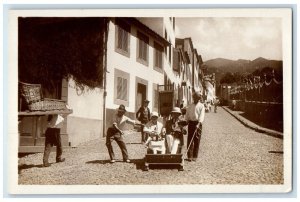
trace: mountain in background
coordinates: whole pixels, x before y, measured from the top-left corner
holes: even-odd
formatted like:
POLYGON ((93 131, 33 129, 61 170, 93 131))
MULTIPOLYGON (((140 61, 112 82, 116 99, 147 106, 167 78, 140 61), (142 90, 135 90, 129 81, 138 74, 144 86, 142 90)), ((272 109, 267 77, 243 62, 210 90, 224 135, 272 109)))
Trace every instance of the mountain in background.
POLYGON ((246 60, 242 59, 236 60, 232 60, 221 58, 212 59, 207 61, 205 61, 203 65, 207 68, 207 74, 215 73, 216 75, 216 80, 219 84, 221 79, 227 72, 234 73, 232 74, 237 73, 241 75, 247 75, 251 74, 255 72, 263 71, 263 69, 274 69, 276 74, 278 78, 282 77, 282 61, 276 60, 270 60, 260 57, 253 60, 246 60))

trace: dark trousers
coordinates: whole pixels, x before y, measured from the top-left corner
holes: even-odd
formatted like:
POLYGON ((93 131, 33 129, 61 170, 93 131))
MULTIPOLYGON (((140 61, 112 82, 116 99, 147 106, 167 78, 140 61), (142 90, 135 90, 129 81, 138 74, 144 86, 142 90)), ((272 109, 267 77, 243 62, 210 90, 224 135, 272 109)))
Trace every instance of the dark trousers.
POLYGON ((143 132, 144 128, 147 123, 147 121, 141 121, 142 124, 141 129, 141 142, 146 142, 146 141, 148 138, 147 134, 143 132))
POLYGON ((128 154, 126 146, 122 136, 119 131, 114 128, 110 127, 112 128, 108 128, 107 132, 106 141, 106 145, 108 149, 108 150, 111 160, 114 160, 115 158, 115 157, 112 145, 112 141, 116 141, 121 150, 123 158, 123 160, 127 160, 128 158, 128 154))
POLYGON ((197 121, 190 121, 188 124, 188 135, 187 142, 188 154, 187 152, 188 156, 189 159, 194 158, 196 159, 198 157, 198 153, 199 149, 201 136, 202 130, 202 124, 199 131, 198 129, 196 132, 195 132, 196 128, 196 127, 198 123, 197 121), (193 135, 194 135, 194 138, 193 137, 193 135), (193 139, 192 141, 192 137, 193 139))
POLYGON ((56 161, 57 161, 61 159, 62 151, 62 147, 60 133, 60 129, 58 128, 47 128, 46 132, 45 133, 45 147, 43 159, 43 163, 46 164, 48 163, 48 161, 52 146, 54 146, 55 145, 57 150, 56 151, 56 161))

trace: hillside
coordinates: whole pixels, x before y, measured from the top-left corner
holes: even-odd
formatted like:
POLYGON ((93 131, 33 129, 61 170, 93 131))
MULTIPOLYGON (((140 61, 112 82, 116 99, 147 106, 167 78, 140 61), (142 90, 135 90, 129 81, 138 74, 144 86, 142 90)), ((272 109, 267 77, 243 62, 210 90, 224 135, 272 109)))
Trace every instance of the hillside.
POLYGON ((270 60, 260 57, 253 60, 246 60, 242 59, 236 60, 232 60, 221 58, 212 59, 204 62, 205 67, 207 68, 207 72, 208 74, 212 73, 216 73, 216 79, 218 84, 220 80, 226 73, 227 72, 234 73, 238 73, 242 75, 247 75, 252 73, 255 71, 259 71, 267 67, 274 69, 277 75, 282 75, 282 61, 272 60, 270 60))

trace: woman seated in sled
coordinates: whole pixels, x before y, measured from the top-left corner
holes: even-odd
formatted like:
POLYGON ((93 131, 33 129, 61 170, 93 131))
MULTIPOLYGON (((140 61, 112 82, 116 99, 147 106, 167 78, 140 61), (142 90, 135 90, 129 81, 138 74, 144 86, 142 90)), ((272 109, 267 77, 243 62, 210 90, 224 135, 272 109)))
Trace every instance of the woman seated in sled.
POLYGON ((157 154, 159 151, 161 154, 165 154, 166 150, 165 145, 165 130, 162 123, 158 122, 158 113, 156 112, 152 112, 151 115, 151 120, 146 124, 144 128, 144 132, 148 134, 148 137, 145 143, 145 144, 148 148, 150 150, 154 153, 152 154, 157 154))

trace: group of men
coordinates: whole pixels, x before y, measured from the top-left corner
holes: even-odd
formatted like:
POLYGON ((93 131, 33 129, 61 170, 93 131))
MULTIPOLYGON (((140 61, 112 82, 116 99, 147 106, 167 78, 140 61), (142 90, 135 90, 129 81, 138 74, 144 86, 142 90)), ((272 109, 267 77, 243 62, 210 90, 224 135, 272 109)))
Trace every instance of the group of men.
MULTIPOLYGON (((120 105, 116 113, 113 118, 113 124, 108 128, 106 138, 106 144, 110 158, 110 162, 112 163, 116 162, 116 160, 112 145, 112 141, 116 141, 121 150, 124 162, 131 163, 123 136, 126 129, 126 124, 136 125, 137 124, 141 125, 141 142, 146 145, 154 138, 150 136, 146 136, 146 131, 153 131, 157 134, 159 138, 164 137, 166 138, 168 144, 166 149, 171 153, 181 152, 182 146, 184 145, 183 136, 186 132, 186 126, 188 135, 187 140, 187 147, 188 151, 187 153, 188 161, 196 161, 198 157, 198 153, 199 149, 202 130, 202 124, 204 120, 205 108, 201 101, 203 100, 200 92, 195 92, 193 95, 193 103, 184 108, 180 109, 176 106, 171 112, 171 119, 166 121, 165 126, 158 121, 159 116, 157 112, 150 113, 149 106, 148 108, 149 101, 145 99, 143 106, 137 111, 136 116, 137 120, 133 120, 126 116, 125 117, 126 109, 124 105, 120 105)), ((52 146, 56 145, 57 149, 56 156, 56 163, 64 162, 66 158, 62 158, 62 148, 60 134, 60 126, 64 119, 61 115, 52 115, 48 117, 48 125, 45 134, 46 138, 45 141, 45 149, 43 159, 43 163, 44 167, 49 167, 50 165, 48 161, 52 146)), ((161 155, 165 153, 165 148, 155 148, 160 151, 161 155)), ((154 150, 154 154, 158 151, 154 150)))
MULTIPOLYGON (((131 125, 139 124, 142 126, 141 131, 141 142, 148 144, 152 137, 146 136, 146 131, 154 131, 161 136, 166 136, 169 148, 167 148, 171 153, 177 150, 178 147, 180 150, 183 145, 183 136, 178 134, 184 134, 184 128, 187 124, 187 131, 188 135, 187 142, 187 147, 188 151, 187 153, 188 161, 196 161, 198 157, 198 153, 199 149, 202 130, 202 125, 204 120, 205 108, 202 102, 202 97, 200 92, 195 92, 193 95, 193 103, 186 107, 186 115, 180 109, 175 107, 171 113, 171 119, 167 121, 164 128, 162 123, 158 122, 159 117, 157 112, 150 113, 150 111, 148 107, 149 101, 145 99, 143 106, 137 111, 136 115, 137 121, 125 116, 126 110, 124 105, 120 105, 114 117, 112 126, 107 129, 106 144, 112 164, 116 161, 112 145, 112 141, 116 141, 121 150, 124 162, 130 162, 127 149, 123 137, 126 124, 133 124, 131 125), (186 124, 181 124, 185 122, 186 124)), ((164 150, 159 151, 164 154, 164 150)))

